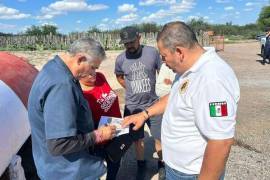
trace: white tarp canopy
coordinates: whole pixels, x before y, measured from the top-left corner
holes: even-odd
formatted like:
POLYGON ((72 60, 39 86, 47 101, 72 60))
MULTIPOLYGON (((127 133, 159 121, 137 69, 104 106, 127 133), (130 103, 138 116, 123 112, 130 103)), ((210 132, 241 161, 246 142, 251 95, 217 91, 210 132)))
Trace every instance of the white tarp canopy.
POLYGON ((23 104, 20 99, 13 91, 10 87, 0 80, 0 177, 8 166, 12 158, 19 150, 24 143, 30 135, 30 127, 28 119, 27 110, 23 104))

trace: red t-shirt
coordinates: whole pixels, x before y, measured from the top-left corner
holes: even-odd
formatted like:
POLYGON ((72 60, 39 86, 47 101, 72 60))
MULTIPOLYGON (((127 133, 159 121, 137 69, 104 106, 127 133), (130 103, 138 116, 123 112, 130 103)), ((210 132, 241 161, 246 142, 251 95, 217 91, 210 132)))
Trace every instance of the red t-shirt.
POLYGON ((96 81, 95 86, 92 90, 84 91, 83 92, 84 96, 88 102, 90 108, 92 112, 93 119, 94 119, 95 124, 96 128, 98 124, 101 116, 121 117, 121 113, 120 111, 118 97, 117 95, 111 88, 103 74, 99 72, 97 72, 96 77, 96 81))

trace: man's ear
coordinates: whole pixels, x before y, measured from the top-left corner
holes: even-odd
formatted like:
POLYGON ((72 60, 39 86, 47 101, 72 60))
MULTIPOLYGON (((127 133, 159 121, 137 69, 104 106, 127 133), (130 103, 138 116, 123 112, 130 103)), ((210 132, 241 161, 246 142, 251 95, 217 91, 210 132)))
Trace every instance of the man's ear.
POLYGON ((86 57, 80 54, 77 54, 76 56, 77 64, 79 65, 83 62, 87 60, 86 57))
POLYGON ((178 46, 176 46, 175 51, 175 52, 177 56, 181 61, 182 63, 184 58, 184 52, 183 54, 184 50, 182 47, 178 46))

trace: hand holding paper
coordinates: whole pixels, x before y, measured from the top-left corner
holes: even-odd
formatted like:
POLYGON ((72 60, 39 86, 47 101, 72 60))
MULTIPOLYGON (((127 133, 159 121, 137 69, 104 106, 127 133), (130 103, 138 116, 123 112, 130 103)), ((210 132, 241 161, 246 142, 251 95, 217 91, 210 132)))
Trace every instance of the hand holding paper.
POLYGON ((106 125, 112 125, 116 127, 116 129, 115 136, 119 136, 124 134, 128 134, 129 132, 129 127, 122 128, 121 124, 123 120, 122 118, 118 118, 105 116, 101 116, 99 124, 99 127, 106 125))
POLYGON ((97 130, 99 133, 102 139, 101 140, 102 142, 108 140, 113 139, 111 138, 115 137, 116 131, 116 127, 113 125, 110 125, 106 126, 100 126, 97 130))

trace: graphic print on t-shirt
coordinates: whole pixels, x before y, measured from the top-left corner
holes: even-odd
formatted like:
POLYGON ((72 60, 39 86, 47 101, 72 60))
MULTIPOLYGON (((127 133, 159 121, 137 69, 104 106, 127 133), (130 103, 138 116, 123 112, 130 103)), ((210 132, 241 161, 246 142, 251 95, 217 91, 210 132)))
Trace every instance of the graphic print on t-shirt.
POLYGON ((131 86, 133 94, 143 93, 146 92, 150 92, 151 90, 150 80, 146 72, 145 65, 140 62, 135 62, 130 68, 130 69, 132 73, 131 86))
POLYGON ((98 101, 97 102, 101 105, 101 109, 105 110, 104 111, 104 112, 108 112, 108 111, 111 107, 115 100, 117 96, 114 92, 115 91, 110 90, 110 91, 109 95, 108 93, 102 93, 100 98, 96 100, 98 101))

